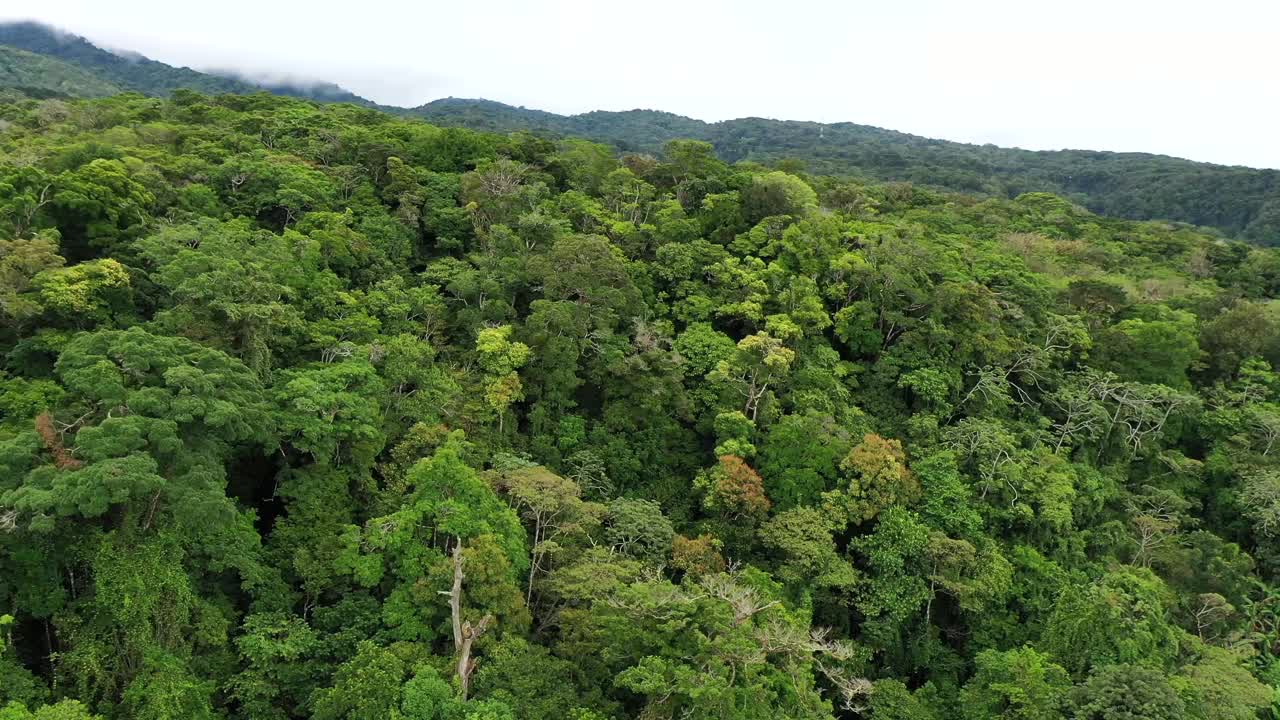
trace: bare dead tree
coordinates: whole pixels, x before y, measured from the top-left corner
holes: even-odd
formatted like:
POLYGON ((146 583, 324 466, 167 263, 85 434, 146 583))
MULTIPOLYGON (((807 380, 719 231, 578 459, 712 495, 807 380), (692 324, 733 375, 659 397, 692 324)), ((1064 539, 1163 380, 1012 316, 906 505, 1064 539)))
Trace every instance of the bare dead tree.
POLYGON ((740 572, 732 568, 728 573, 720 573, 705 575, 699 580, 699 584, 710 596, 724 601, 732 608, 734 615, 733 626, 738 627, 760 612, 779 605, 779 601, 764 601, 755 590, 739 582, 740 572))
POLYGON ((1018 405, 1035 406, 1029 387, 1040 390, 1045 379, 1044 372, 1050 368, 1056 356, 1070 349, 1073 345, 1069 338, 1070 322, 1068 318, 1056 317, 1047 329, 1044 341, 1038 345, 1028 345, 1019 352, 1009 364, 1000 366, 988 365, 978 370, 976 383, 957 406, 963 406, 977 396, 988 402, 994 399, 1010 397, 1010 389, 1013 393, 1012 398, 1018 405))
POLYGON ((33 226, 35 221, 35 216, 39 211, 43 207, 51 202, 52 198, 51 192, 52 188, 52 184, 46 184, 42 189, 36 201, 24 212, 20 222, 15 223, 14 232, 14 238, 22 238, 33 226))
POLYGON ((1206 642, 1211 642, 1218 639, 1217 635, 1206 637, 1206 630, 1210 629, 1213 625, 1231 616, 1235 612, 1235 608, 1221 595, 1216 593, 1205 593, 1198 596, 1199 605, 1193 613, 1193 617, 1196 623, 1197 635, 1206 642))
POLYGON ((809 659, 823 676, 827 678, 838 695, 840 707, 850 713, 859 714, 866 711, 868 699, 873 689, 872 683, 867 679, 849 671, 843 664, 855 656, 854 646, 850 642, 831 638, 831 628, 817 627, 808 631, 782 621, 773 621, 757 629, 756 638, 763 651, 767 654, 796 660, 809 659))
POLYGON ((453 570, 453 581, 450 591, 438 591, 449 598, 455 652, 458 658, 456 668, 462 700, 466 700, 469 688, 469 680, 475 668, 472 652, 474 642, 484 634, 494 619, 492 615, 487 614, 474 624, 463 618, 461 606, 464 576, 461 538, 456 538, 452 554, 453 570))
POLYGON ((1276 442, 1280 439, 1280 415, 1262 410, 1258 410, 1250 413, 1250 425, 1264 445, 1261 453, 1264 457, 1268 456, 1276 442))

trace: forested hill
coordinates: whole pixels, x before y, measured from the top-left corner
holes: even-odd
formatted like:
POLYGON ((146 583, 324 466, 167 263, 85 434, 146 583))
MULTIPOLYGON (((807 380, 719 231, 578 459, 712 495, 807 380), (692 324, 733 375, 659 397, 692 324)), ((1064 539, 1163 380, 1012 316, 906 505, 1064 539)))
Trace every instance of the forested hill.
POLYGON ((184 91, 165 99, 140 96, 0 102, 0 720, 1258 720, 1280 712, 1280 253, 1186 227, 1097 216, 1049 193, 984 198, 722 162, 703 141, 671 141, 658 156, 624 155, 587 141, 443 128, 345 104, 321 104, 265 94, 206 96, 184 91))
POLYGON ((827 124, 748 118, 709 123, 659 111, 597 112, 565 116, 483 100, 447 98, 411 110, 434 123, 497 131, 532 130, 605 142, 627 151, 657 153, 669 139, 690 138, 711 142, 721 158, 730 163, 745 160, 769 163, 792 159, 812 173, 862 176, 883 181, 907 181, 938 188, 1012 198, 1024 192, 1043 191, 1066 197, 1097 213, 1136 219, 1163 219, 1216 228, 1227 235, 1270 245, 1280 244, 1280 171, 1214 165, 1159 155, 1078 150, 1034 151, 936 140, 854 123, 827 124))
POLYGON ((50 97, 79 97, 86 98, 103 97, 120 93, 120 88, 74 65, 48 57, 6 46, 0 45, 0 92, 11 91, 25 97, 41 98, 50 97))
MULTIPOLYGON (((906 181, 929 187, 1008 198, 1032 191, 1056 193, 1100 214, 1136 219, 1162 219, 1215 228, 1225 235, 1265 245, 1280 245, 1280 171, 1220 166, 1155 155, 1067 150, 1038 152, 935 140, 853 123, 826 124, 749 118, 710 123, 659 111, 595 112, 565 116, 484 100, 442 99, 411 109, 380 106, 333 84, 263 83, 231 75, 210 74, 104 50, 79 37, 30 22, 0 24, 0 46, 10 46, 72 65, 98 79, 22 85, 31 95, 100 96, 104 85, 161 97, 180 87, 210 94, 266 92, 327 102, 345 102, 424 118, 436 124, 503 132, 526 130, 562 137, 580 137, 610 144, 624 152, 658 153, 669 140, 684 138, 710 141, 721 159, 731 163, 743 160, 772 164, 787 161, 812 173, 858 176, 881 181, 906 181)), ((28 77, 50 71, 46 64, 15 74, 28 77)), ((0 71, 0 88, 18 86, 0 71)), ((65 66, 53 76, 66 77, 65 66)))
MULTIPOLYGON (((259 83, 227 74, 217 74, 176 67, 135 54, 120 54, 97 47, 81 37, 35 22, 0 23, 0 46, 7 46, 55 59, 68 64, 124 91, 163 96, 177 89, 185 89, 208 94, 233 93, 240 94, 267 91, 275 94, 307 98, 328 102, 348 102, 361 105, 374 104, 333 84, 293 84, 286 82, 259 83)), ((85 94, 79 95, 69 88, 66 93, 72 96, 94 96, 85 94)))

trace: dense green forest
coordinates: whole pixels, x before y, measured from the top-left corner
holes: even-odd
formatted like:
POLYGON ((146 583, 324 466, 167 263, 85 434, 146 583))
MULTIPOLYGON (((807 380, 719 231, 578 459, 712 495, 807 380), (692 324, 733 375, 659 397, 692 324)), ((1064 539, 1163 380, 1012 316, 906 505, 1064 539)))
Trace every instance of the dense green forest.
POLYGON ((434 123, 494 131, 526 130, 592 139, 629 151, 657 153, 669 140, 687 138, 709 141, 725 162, 745 160, 770 163, 790 160, 796 168, 823 174, 856 175, 879 181, 904 181, 945 190, 1012 198, 1027 192, 1053 192, 1098 213, 1134 219, 1163 219, 1214 228, 1228 235, 1267 245, 1280 245, 1280 171, 1214 165, 1158 155, 1080 150, 1034 151, 937 140, 854 123, 820 123, 748 118, 709 123, 658 111, 596 112, 565 116, 487 101, 447 98, 409 111, 434 123))
POLYGON ((731 164, 742 160, 777 164, 793 171, 859 177, 878 182, 909 182, 923 187, 1011 199, 1028 192, 1052 192, 1101 215, 1182 222, 1215 229, 1226 236, 1264 245, 1280 245, 1280 170, 1222 166, 1157 155, 1079 150, 1035 151, 936 140, 855 123, 828 124, 748 118, 712 123, 659 111, 594 112, 567 116, 490 101, 446 98, 412 108, 383 107, 333 84, 268 83, 180 68, 139 56, 122 55, 98 48, 83 38, 36 23, 0 23, 0 43, 66 64, 54 71, 46 65, 25 68, 24 77, 48 78, 48 82, 12 82, 0 67, 0 88, 35 89, 35 96, 97 97, 103 85, 164 97, 179 87, 207 93, 251 93, 260 91, 327 102, 350 103, 424 119, 436 125, 500 132, 528 131, 553 139, 584 138, 608 144, 622 151, 659 155, 670 140, 695 139, 711 143, 719 159, 731 164), (75 68, 98 79, 96 84, 67 81, 75 68))
POLYGON ((0 106, 0 719, 699 720, 745 718, 1244 720, 1280 714, 1280 251, 1207 236, 1184 226, 1106 218, 1045 192, 996 199, 805 174, 790 165, 725 164, 705 141, 673 140, 655 154, 621 155, 593 142, 443 128, 350 105, 325 105, 264 94, 208 97, 180 90, 167 100, 128 94, 95 100, 32 99, 0 106))
POLYGON ((122 89, 75 66, 44 56, 0 45, 0 94, 13 93, 22 96, 39 98, 50 97, 80 97, 84 98, 103 97, 119 93, 122 89))

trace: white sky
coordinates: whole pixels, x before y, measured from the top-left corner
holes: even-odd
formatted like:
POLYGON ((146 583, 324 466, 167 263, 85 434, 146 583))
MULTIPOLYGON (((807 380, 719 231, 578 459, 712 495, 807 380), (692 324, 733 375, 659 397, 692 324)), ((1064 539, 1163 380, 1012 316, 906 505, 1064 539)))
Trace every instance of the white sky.
POLYGON ((285 74, 334 82, 380 103, 413 106, 444 96, 479 97, 563 113, 652 107, 711 121, 747 116, 869 124, 937 138, 1040 149, 1077 148, 1155 152, 1221 163, 1280 169, 1280 0, 825 0, 408 0, 218 0, 0 0, 0 19, 32 18, 54 24, 105 46, 130 49, 171 64, 285 74))

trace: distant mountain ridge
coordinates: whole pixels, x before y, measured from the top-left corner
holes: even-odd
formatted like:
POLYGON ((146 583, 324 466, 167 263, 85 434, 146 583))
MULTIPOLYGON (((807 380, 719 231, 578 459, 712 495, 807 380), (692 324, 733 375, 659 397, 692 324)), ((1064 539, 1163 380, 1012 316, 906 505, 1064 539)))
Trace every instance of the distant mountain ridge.
POLYGON ((725 162, 798 160, 811 173, 861 176, 881 181, 905 181, 961 192, 1013 197, 1025 192, 1044 191, 1064 196, 1097 213, 1133 219, 1162 219, 1215 228, 1226 234, 1268 245, 1280 244, 1280 171, 1216 165, 1161 155, 1080 150, 1034 151, 933 139, 866 125, 745 118, 709 123, 660 111, 591 112, 568 116, 481 100, 446 98, 413 108, 410 112, 435 124, 499 131, 529 130, 606 142, 626 151, 656 153, 671 139, 688 138, 710 142, 725 162))
POLYGON ((256 87, 238 80, 204 73, 188 68, 178 68, 139 55, 129 56, 114 53, 94 45, 82 37, 58 31, 48 26, 32 22, 0 24, 0 44, 57 59, 77 66, 124 90, 153 95, 167 94, 173 90, 183 88, 205 93, 241 93, 257 91, 256 87))
POLYGON ((241 94, 264 91, 325 102, 348 102, 368 106, 377 105, 332 83, 255 82, 232 72, 221 73, 203 72, 184 67, 175 67, 136 53, 119 53, 100 48, 82 37, 60 31, 44 24, 26 21, 0 24, 0 45, 52 58, 75 66, 124 91, 133 91, 148 95, 166 95, 177 89, 187 89, 206 94, 241 94))
POLYGON ((112 95, 121 92, 121 88, 77 66, 46 56, 7 46, 0 46, 0 88, 6 88, 33 97, 55 97, 60 96, 93 98, 112 95))
POLYGON ((107 51, 82 38, 36 22, 0 23, 0 45, 16 49, 0 57, 0 85, 33 95, 97 96, 123 90, 162 96, 182 87, 206 94, 267 92, 318 101, 348 103, 424 119, 435 124, 501 132, 527 131, 557 137, 578 137, 609 144, 622 151, 658 154, 669 140, 684 138, 708 141, 726 162, 751 161, 770 164, 785 160, 812 173, 857 176, 880 181, 903 181, 965 193, 1013 197, 1030 190, 1056 193, 1097 213, 1133 219, 1161 219, 1214 228, 1227 235, 1266 245, 1280 245, 1280 171, 1216 165, 1159 155, 1078 150, 1034 151, 932 139, 865 125, 745 118, 711 123, 657 110, 599 111, 568 116, 480 99, 443 98, 412 108, 384 107, 334 84, 257 80, 232 72, 212 73, 174 67, 152 59, 107 51))

